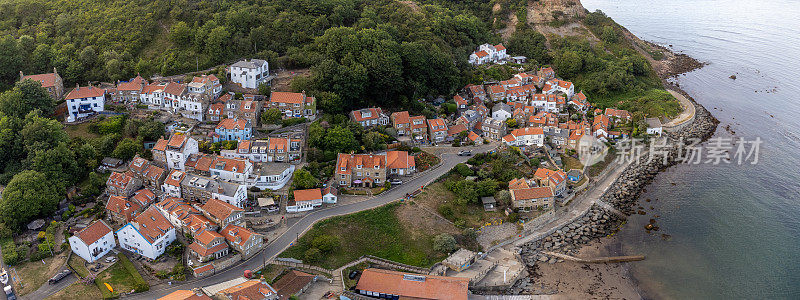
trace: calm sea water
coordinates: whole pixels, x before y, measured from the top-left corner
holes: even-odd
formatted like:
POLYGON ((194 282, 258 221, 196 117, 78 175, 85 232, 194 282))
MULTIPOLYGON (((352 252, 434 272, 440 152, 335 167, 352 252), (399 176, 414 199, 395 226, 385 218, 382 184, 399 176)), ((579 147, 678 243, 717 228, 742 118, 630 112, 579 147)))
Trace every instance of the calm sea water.
POLYGON ((649 214, 633 217, 619 235, 624 253, 646 254, 647 260, 633 264, 632 272, 647 297, 662 299, 800 299, 800 1, 776 0, 747 1, 743 0, 712 1, 682 0, 663 1, 641 0, 582 0, 583 5, 591 11, 599 9, 640 37, 672 48, 709 64, 704 68, 681 76, 677 80, 684 89, 722 121, 715 136, 732 137, 724 128, 728 124, 738 137, 751 139, 757 136, 763 140, 758 165, 679 165, 659 175, 639 201, 649 214), (661 230, 653 234, 646 233, 642 227, 655 215, 661 230), (671 237, 665 240, 660 234, 667 234, 671 237))

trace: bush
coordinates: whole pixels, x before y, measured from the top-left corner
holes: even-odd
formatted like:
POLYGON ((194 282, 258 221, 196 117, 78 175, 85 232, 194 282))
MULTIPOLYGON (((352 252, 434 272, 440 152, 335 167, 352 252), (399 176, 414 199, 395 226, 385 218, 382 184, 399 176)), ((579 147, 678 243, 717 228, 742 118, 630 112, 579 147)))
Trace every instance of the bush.
POLYGON ((451 235, 447 234, 440 234, 435 237, 433 243, 433 250, 444 253, 449 253, 456 250, 457 246, 455 238, 451 235))
POLYGON ((312 247, 316 248, 325 253, 329 253, 340 246, 340 242, 337 236, 327 235, 323 235, 315 237, 312 242, 312 247))
POLYGON ((19 263, 23 258, 20 257, 18 250, 23 250, 19 249, 11 238, 5 238, 2 242, 2 253, 4 262, 8 265, 15 265, 19 263))
POLYGON ((130 273, 134 280, 134 284, 133 284, 135 292, 143 292, 149 290, 149 285, 142 277, 127 257, 124 254, 120 253, 118 255, 119 261, 128 272, 130 273))
POLYGON ((322 254, 320 250, 316 248, 309 248, 304 254, 304 262, 307 263, 311 263, 319 261, 322 257, 322 254))

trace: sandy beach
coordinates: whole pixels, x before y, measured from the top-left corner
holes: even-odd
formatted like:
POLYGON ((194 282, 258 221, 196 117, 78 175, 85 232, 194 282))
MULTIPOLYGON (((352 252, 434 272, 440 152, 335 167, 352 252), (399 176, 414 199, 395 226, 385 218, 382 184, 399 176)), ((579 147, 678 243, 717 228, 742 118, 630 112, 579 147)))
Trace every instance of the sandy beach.
MULTIPOLYGON (((543 294, 552 295, 554 299, 642 299, 629 272, 628 263, 586 264, 566 261, 553 264, 545 263, 538 263, 533 276, 534 294, 543 294)), ((588 244, 579 250, 576 257, 585 258, 622 255, 630 255, 635 253, 619 253, 618 244, 614 238, 604 238, 588 244)))

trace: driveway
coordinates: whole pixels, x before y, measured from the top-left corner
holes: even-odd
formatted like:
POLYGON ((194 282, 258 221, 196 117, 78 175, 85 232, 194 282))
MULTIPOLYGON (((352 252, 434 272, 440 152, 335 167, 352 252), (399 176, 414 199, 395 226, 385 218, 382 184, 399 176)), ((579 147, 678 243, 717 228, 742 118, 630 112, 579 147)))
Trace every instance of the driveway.
MULTIPOLYGON (((125 298, 138 299, 156 299, 177 290, 186 290, 218 283, 242 276, 244 270, 256 270, 261 268, 265 262, 274 258, 292 244, 296 239, 307 231, 314 223, 331 217, 349 214, 378 207, 399 199, 421 187, 431 183, 450 170, 459 163, 465 162, 470 157, 464 157, 451 153, 441 155, 442 162, 440 166, 424 172, 407 181, 401 185, 364 201, 333 207, 315 211, 289 224, 289 228, 279 237, 274 240, 259 253, 248 260, 221 271, 208 277, 191 280, 178 284, 153 286, 150 291, 131 295, 125 298)), ((486 152, 495 148, 498 144, 494 143, 475 147, 462 147, 458 149, 471 149, 473 153, 486 152)))

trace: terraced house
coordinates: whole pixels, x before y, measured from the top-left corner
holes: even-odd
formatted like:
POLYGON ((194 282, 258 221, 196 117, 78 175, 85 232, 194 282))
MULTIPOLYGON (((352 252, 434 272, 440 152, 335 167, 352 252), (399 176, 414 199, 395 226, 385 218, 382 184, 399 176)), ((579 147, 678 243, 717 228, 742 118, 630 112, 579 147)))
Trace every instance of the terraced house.
POLYGON ((224 201, 238 207, 244 207, 247 200, 247 186, 244 184, 239 184, 218 179, 187 173, 181 183, 181 196, 187 200, 201 203, 212 198, 224 201))
POLYGON ((350 119, 354 122, 361 124, 365 128, 376 126, 383 126, 388 125, 390 120, 388 115, 384 114, 381 108, 362 108, 364 109, 355 110, 351 111, 350 115, 350 119))
POLYGON ((304 117, 311 120, 316 119, 316 101, 315 97, 306 96, 305 92, 298 93, 288 92, 272 92, 268 103, 268 107, 280 110, 284 119, 289 118, 300 118, 304 117))
POLYGON ((67 122, 73 122, 96 114, 100 112, 104 111, 105 99, 105 91, 97 87, 91 85, 83 87, 76 85, 76 88, 71 91, 66 95, 65 99, 68 111, 67 122))
POLYGON ((403 176, 407 176, 413 174, 416 170, 414 157, 403 151, 390 151, 380 154, 346 154, 340 153, 337 159, 336 169, 334 177, 338 187, 376 187, 384 184, 388 174, 403 176))
POLYGON ((193 138, 180 134, 174 134, 167 140, 163 139, 159 139, 152 150, 154 161, 170 169, 185 170, 185 163, 189 156, 189 155, 200 152, 199 151, 198 141, 193 138))
POLYGON ((213 142, 240 140, 249 140, 252 136, 252 124, 245 119, 234 118, 230 119, 224 119, 217 124, 213 138, 213 142))

